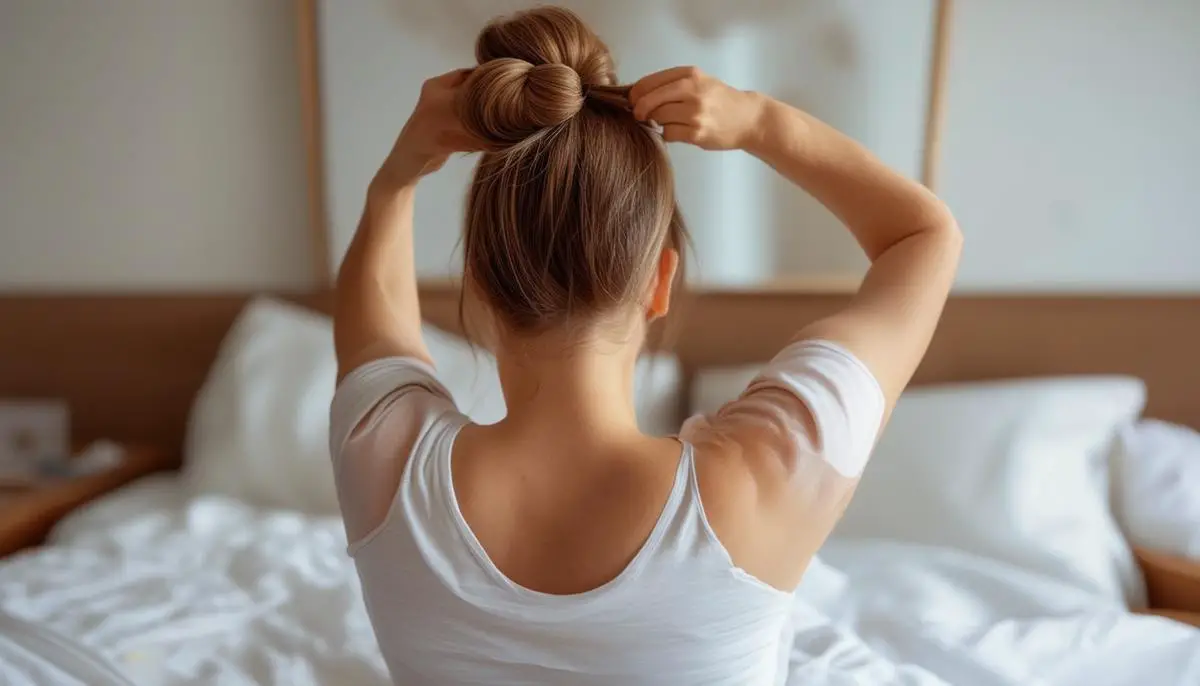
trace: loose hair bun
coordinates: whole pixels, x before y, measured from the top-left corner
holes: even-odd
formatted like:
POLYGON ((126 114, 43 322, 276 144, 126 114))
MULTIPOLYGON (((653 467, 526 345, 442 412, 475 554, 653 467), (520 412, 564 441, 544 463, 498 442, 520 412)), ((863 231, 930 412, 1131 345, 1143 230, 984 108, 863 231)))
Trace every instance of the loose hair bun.
POLYGON ((607 47, 574 13, 559 7, 541 7, 490 22, 479 34, 475 51, 478 64, 465 83, 459 103, 460 117, 468 132, 484 142, 487 149, 495 153, 516 146, 546 130, 569 121, 585 107, 590 93, 602 104, 624 106, 616 80, 612 57, 607 47))
POLYGON ((565 64, 535 64, 516 58, 500 58, 481 63, 467 80, 462 101, 461 118, 467 131, 488 144, 490 148, 503 148, 517 144, 540 131, 560 124, 575 116, 584 105, 583 85, 578 73, 565 64))

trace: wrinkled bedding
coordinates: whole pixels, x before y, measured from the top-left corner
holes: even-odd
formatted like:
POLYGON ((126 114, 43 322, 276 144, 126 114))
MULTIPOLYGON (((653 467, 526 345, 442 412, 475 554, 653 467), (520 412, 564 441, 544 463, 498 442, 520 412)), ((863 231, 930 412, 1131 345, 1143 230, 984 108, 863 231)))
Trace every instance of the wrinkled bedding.
MULTIPOLYGON (((48 547, 0 563, 0 609, 77 643, 140 684, 386 684, 389 680, 369 626, 339 520, 283 511, 263 511, 219 496, 185 499, 175 479, 161 477, 141 482, 73 515, 58 527, 48 547)), ((970 686, 1046 684, 1055 685, 1200 684, 1200 631, 1162 619, 1134 615, 1064 584, 954 551, 885 542, 833 540, 803 582, 783 649, 790 662, 786 684, 963 684, 970 686)), ((8 636, 0 635, 0 683, 61 684, 92 683, 8 636)))
POLYGON ((952 684, 1001 683, 1056 686, 1120 686, 1138 684, 1200 685, 1200 630, 1158 617, 1133 614, 1113 602, 1055 580, 977 556, 944 549, 882 541, 832 541, 822 551, 824 562, 842 575, 842 590, 809 600, 835 624, 855 632, 883 658, 909 660, 931 667, 952 684), (988 681, 960 668, 964 665, 980 668, 996 681, 988 681))

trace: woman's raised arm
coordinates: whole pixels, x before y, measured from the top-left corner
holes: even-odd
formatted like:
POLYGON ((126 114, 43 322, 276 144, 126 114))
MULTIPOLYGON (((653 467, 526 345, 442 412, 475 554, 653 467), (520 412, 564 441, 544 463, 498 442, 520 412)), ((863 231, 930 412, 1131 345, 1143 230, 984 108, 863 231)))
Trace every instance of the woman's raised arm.
POLYGON ((953 282, 961 249, 962 237, 948 208, 929 190, 887 167, 860 144, 804 112, 760 94, 735 89, 691 67, 678 67, 644 77, 631 91, 635 116, 661 124, 665 140, 688 142, 707 149, 742 149, 756 156, 818 200, 847 226, 871 261, 871 267, 856 296, 843 311, 804 327, 797 338, 822 338, 842 345, 866 364, 883 387, 888 413, 925 353, 953 282))
POLYGON ((339 270, 336 286, 334 331, 339 380, 355 368, 374 359, 391 356, 412 356, 430 363, 430 357, 421 334, 421 321, 413 253, 413 210, 416 185, 421 177, 440 168, 452 152, 471 150, 467 136, 463 133, 455 111, 456 90, 469 72, 460 69, 425 81, 418 103, 369 188, 362 218, 339 270))

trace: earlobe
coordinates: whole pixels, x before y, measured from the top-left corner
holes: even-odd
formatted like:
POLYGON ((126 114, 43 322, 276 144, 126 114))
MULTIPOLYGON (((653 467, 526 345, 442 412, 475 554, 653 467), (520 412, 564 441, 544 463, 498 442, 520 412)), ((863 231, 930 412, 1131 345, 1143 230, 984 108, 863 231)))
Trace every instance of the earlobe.
POLYGON ((657 266, 655 284, 650 300, 647 317, 651 321, 666 316, 669 310, 672 287, 679 264, 679 252, 673 248, 665 248, 662 253, 657 266))

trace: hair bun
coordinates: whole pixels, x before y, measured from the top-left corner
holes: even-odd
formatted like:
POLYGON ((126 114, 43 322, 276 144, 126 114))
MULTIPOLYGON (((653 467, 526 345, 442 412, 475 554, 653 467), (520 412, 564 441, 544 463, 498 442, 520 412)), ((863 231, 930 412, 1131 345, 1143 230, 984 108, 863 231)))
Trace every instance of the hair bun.
POLYGON ((517 58, 501 58, 485 62, 476 68, 465 84, 460 103, 460 116, 466 130, 496 150, 517 144, 539 131, 566 122, 580 111, 584 102, 583 84, 578 73, 565 64, 533 64, 517 58))
POLYGON ((607 47, 572 11, 546 5, 492 21, 479 34, 475 49, 478 66, 466 82, 460 106, 460 115, 468 132, 483 140, 492 150, 500 150, 517 144, 540 131, 568 121, 584 107, 586 89, 616 86, 616 77, 612 57, 607 47))
POLYGON ((479 34, 475 45, 476 60, 478 64, 501 58, 517 58, 535 65, 548 64, 563 64, 572 68, 586 86, 609 86, 617 83, 612 56, 606 45, 576 14, 564 8, 551 6, 542 6, 493 20, 479 34))

